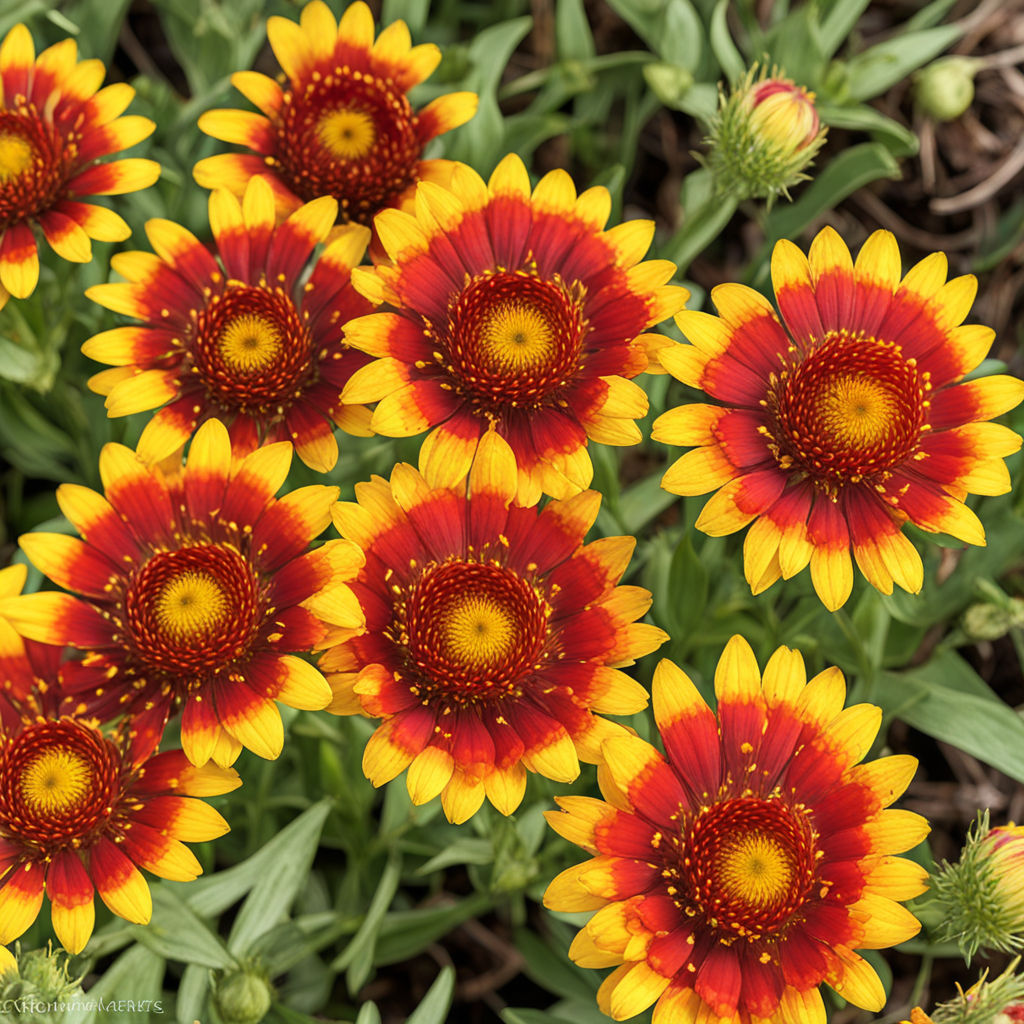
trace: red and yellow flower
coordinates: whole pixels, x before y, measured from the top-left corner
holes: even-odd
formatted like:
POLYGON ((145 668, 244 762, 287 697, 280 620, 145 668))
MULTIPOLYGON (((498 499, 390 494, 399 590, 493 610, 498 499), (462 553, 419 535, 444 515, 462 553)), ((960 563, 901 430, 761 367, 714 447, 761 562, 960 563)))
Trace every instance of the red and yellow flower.
POLYGON ((192 763, 232 764, 243 746, 268 759, 280 755, 284 728, 275 701, 300 709, 322 709, 332 697, 322 673, 301 656, 362 626, 362 612, 344 581, 363 563, 356 545, 335 539, 309 551, 311 541, 327 526, 339 488, 312 484, 275 499, 291 465, 291 445, 279 442, 234 459, 225 426, 211 419, 196 432, 185 468, 167 473, 142 461, 132 450, 114 443, 103 446, 99 466, 106 497, 80 485, 64 484, 57 491, 58 504, 85 539, 41 532, 24 535, 19 542, 31 561, 57 584, 78 594, 47 592, 5 599, 0 610, 25 637, 86 652, 82 659, 64 665, 63 684, 101 722, 119 715, 133 716, 130 731, 144 753, 155 748, 171 710, 182 709, 181 744, 192 763))
POLYGON ((147 924, 152 912, 151 894, 139 867, 169 880, 190 881, 203 871, 185 843, 210 840, 229 831, 221 815, 197 797, 220 795, 240 786, 235 770, 209 764, 197 769, 179 749, 140 759, 129 754, 124 745, 102 735, 92 723, 69 717, 40 719, 0 730, 0 943, 10 943, 36 920, 45 894, 50 900, 52 925, 59 941, 71 954, 83 950, 94 928, 94 896, 96 892, 112 912, 134 923, 147 924))
MULTIPOLYGON (((0 729, 10 729, 24 717, 38 712, 55 717, 61 709, 64 695, 56 682, 59 678, 62 653, 60 648, 23 639, 0 613, 0 729)), ((27 565, 15 564, 0 570, 0 606, 8 598, 20 596, 27 577, 27 565)))
POLYGON ((640 261, 652 240, 653 222, 634 220, 603 232, 610 210, 610 193, 598 186, 578 196, 568 175, 559 169, 546 175, 532 192, 524 163, 512 154, 501 162, 487 184, 464 164, 455 169, 450 190, 425 182, 415 192, 415 215, 392 209, 377 216, 374 227, 391 261, 353 272, 353 284, 373 301, 393 307, 347 324, 348 343, 379 358, 354 374, 344 394, 346 402, 379 401, 370 426, 382 435, 409 436, 431 430, 423 445, 419 465, 431 483, 450 485, 466 474, 481 436, 492 426, 513 448, 519 468, 518 501, 534 504, 543 492, 562 499, 587 488, 594 472, 586 449, 588 438, 607 444, 631 445, 642 439, 635 421, 648 411, 647 395, 632 379, 645 370, 661 373, 655 352, 671 342, 662 335, 642 333, 681 307, 689 293, 666 283, 676 270, 668 260, 640 261))
POLYGON ((642 588, 615 586, 626 568, 636 540, 620 536, 581 544, 598 511, 599 495, 592 491, 546 505, 543 511, 514 505, 515 463, 509 448, 492 432, 483 439, 466 488, 432 488, 416 470, 405 464, 396 465, 389 483, 379 477, 356 486, 357 502, 336 505, 333 518, 340 532, 363 547, 367 563, 351 585, 366 614, 366 632, 326 651, 320 662, 336 693, 328 710, 338 714, 363 713, 384 720, 366 746, 362 767, 374 785, 380 786, 408 768, 407 785, 413 802, 420 805, 440 793, 447 818, 458 824, 473 815, 486 797, 505 815, 521 803, 528 769, 565 783, 577 777, 580 760, 597 761, 602 738, 626 733, 622 727, 593 713, 632 714, 647 704, 646 690, 618 669, 657 648, 667 638, 659 628, 635 621, 647 611, 652 597, 642 588))
POLYGON ((222 189, 210 197, 210 220, 217 248, 216 255, 184 228, 168 220, 149 220, 145 230, 156 253, 125 252, 112 257, 111 266, 129 282, 95 285, 85 294, 108 309, 143 321, 141 326, 121 326, 92 337, 82 348, 89 357, 116 367, 93 376, 89 384, 106 399, 109 416, 122 416, 164 405, 143 430, 138 453, 155 462, 180 449, 199 424, 216 417, 228 423, 235 450, 247 452, 268 441, 291 440, 299 457, 314 470, 330 472, 339 456, 333 425, 357 435, 370 435, 368 409, 341 403, 340 393, 355 369, 369 362, 365 354, 348 349, 342 325, 373 307, 350 287, 350 272, 365 253, 370 231, 356 224, 338 228, 307 277, 304 273, 315 247, 326 239, 335 222, 337 203, 327 196, 300 207, 276 228, 273 196, 265 178, 252 178, 241 201, 222 189))
POLYGON ((261 113, 230 109, 209 110, 199 118, 199 128, 212 137, 247 148, 251 153, 215 155, 195 164, 195 181, 206 188, 225 187, 240 196, 251 176, 270 173, 279 211, 287 214, 315 197, 332 196, 338 201, 340 219, 368 225, 381 208, 400 205, 419 180, 448 180, 450 161, 421 159, 425 144, 470 119, 477 109, 477 95, 465 91, 441 96, 416 112, 409 103, 407 91, 427 78, 439 64, 442 52, 432 44, 411 46, 409 30, 402 20, 388 25, 376 39, 371 9, 361 0, 348 6, 338 23, 323 0, 313 0, 302 9, 299 25, 280 16, 268 18, 266 34, 287 80, 285 87, 255 71, 235 72, 231 82, 261 113))
POLYGON ((762 676, 748 643, 737 635, 727 645, 715 674, 717 715, 710 710, 689 678, 669 661, 661 661, 654 678, 653 707, 667 756, 635 735, 612 738, 601 744, 605 762, 598 775, 604 800, 581 796, 556 797, 562 811, 546 812, 553 829, 594 856, 558 875, 547 889, 545 905, 558 911, 597 911, 570 947, 570 957, 585 967, 617 966, 597 992, 602 1011, 621 1021, 656 1003, 653 1024, 677 1021, 824 1023, 826 1018, 818 986, 825 981, 849 1002, 878 1011, 886 995, 875 971, 854 949, 887 947, 913 937, 921 925, 899 902, 925 891, 928 873, 916 863, 891 855, 915 846, 929 831, 919 814, 887 808, 912 779, 917 760, 899 754, 861 765, 881 722, 881 709, 864 703, 843 710, 845 690, 841 672, 830 668, 807 682, 801 654, 783 647, 773 653, 762 676))
POLYGON ((846 602, 853 585, 853 558, 872 586, 891 594, 894 584, 916 593, 924 581, 921 557, 900 528, 908 521, 926 531, 947 533, 969 544, 985 544, 984 527, 963 500, 969 492, 995 496, 1011 489, 1003 458, 1019 449, 1022 439, 1009 428, 986 421, 1016 406, 1024 396, 1024 381, 1003 374, 961 382, 982 361, 995 335, 988 327, 962 324, 976 293, 976 279, 969 275, 946 280, 947 262, 940 252, 923 259, 902 279, 897 241, 886 231, 872 233, 854 262, 839 236, 828 227, 815 238, 808 257, 787 240, 776 244, 771 270, 782 321, 765 297, 740 284, 721 285, 712 292, 719 316, 684 310, 676 321, 692 344, 673 348, 661 357, 666 368, 684 383, 703 390, 719 404, 691 404, 668 411, 654 423, 653 437, 671 444, 698 446, 667 470, 662 487, 676 494, 695 495, 714 490, 696 525, 711 536, 730 534, 752 523, 744 548, 746 577, 755 594, 809 566, 814 588, 831 611, 846 602))
POLYGON ((23 299, 33 292, 39 277, 39 257, 33 225, 37 225, 56 255, 71 262, 88 262, 92 259, 91 241, 123 241, 131 233, 126 221, 106 207, 82 202, 83 197, 121 194, 149 187, 159 178, 160 165, 151 160, 127 159, 101 164, 96 160, 130 147, 152 134, 154 122, 140 116, 121 116, 134 96, 134 89, 122 82, 99 89, 106 71, 99 60, 78 61, 76 41, 67 38, 36 56, 32 36, 22 23, 11 29, 0 45, 0 259, 0 307, 12 296, 23 299))

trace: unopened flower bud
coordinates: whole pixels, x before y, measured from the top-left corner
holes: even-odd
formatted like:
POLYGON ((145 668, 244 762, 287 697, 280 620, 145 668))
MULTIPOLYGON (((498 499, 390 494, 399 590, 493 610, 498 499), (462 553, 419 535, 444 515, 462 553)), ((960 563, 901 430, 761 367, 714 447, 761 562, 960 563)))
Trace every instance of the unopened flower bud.
POLYGON ((925 114, 938 121, 950 121, 960 117, 970 106, 974 98, 974 77, 978 62, 967 57, 950 56, 937 60, 917 73, 914 80, 914 99, 925 114))
POLYGON ((727 99, 723 94, 708 140, 712 148, 707 160, 718 190, 738 198, 757 197, 771 201, 808 176, 804 172, 824 143, 826 129, 821 127, 812 92, 775 73, 767 77, 754 67, 727 99))
POLYGON ((969 606, 964 613, 962 623, 963 630, 972 640, 994 640, 1003 637, 1013 628, 1024 626, 1024 598, 1003 598, 1000 604, 986 602, 969 606))
POLYGON ((234 971, 224 975, 216 985, 214 996, 218 1012, 224 1024, 260 1024, 270 1009, 272 1001, 271 988, 264 974, 251 968, 234 971))
POLYGON ((933 891, 943 914, 945 938, 957 940, 968 963, 978 949, 1010 951, 1024 946, 1024 826, 1009 825, 988 829, 986 814, 969 835, 959 862, 954 865, 944 864, 933 878, 933 891))
POLYGON ((1002 974, 989 982, 987 967, 981 974, 978 981, 965 991, 957 984, 958 997, 935 1006, 930 1017, 922 1016, 923 1020, 919 1022, 911 1018, 913 1024, 1016 1024, 1024 1018, 1018 1015, 1023 1008, 1019 1002, 1024 994, 1024 979, 1015 974, 1019 961, 1019 957, 1013 960, 1002 974))

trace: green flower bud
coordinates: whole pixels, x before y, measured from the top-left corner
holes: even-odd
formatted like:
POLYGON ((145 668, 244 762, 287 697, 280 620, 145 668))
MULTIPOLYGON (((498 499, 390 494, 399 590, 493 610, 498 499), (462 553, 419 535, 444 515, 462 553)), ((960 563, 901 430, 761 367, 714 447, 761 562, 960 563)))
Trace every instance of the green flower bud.
POLYGON ((978 981, 965 992, 958 986, 958 997, 935 1006, 928 1024, 1020 1024, 1024 1019, 1024 1007, 1020 1002, 1024 995, 1024 978, 1014 974, 1021 958, 1015 958, 1001 975, 992 981, 987 980, 988 968, 982 972, 978 981))
POLYGON ((264 1019, 271 1006, 272 998, 271 987, 264 973, 252 968, 245 968, 225 974, 215 985, 214 999, 218 1013, 224 1024, 257 1024, 264 1019))
POLYGON ((808 176, 804 172, 824 143, 826 129, 822 128, 814 102, 814 94, 774 72, 767 77, 754 66, 730 96, 721 95, 719 110, 712 124, 708 141, 712 148, 707 159, 718 191, 741 199, 750 197, 766 199, 770 205, 779 194, 788 195, 788 189, 808 176))
POLYGON ((950 56, 936 60, 915 75, 913 91, 915 101, 924 113, 935 120, 942 122, 955 120, 965 113, 974 100, 974 77, 978 62, 966 57, 950 56))
POLYGON ((968 964, 979 948, 1007 952, 1024 946, 1024 826, 1008 825, 989 829, 986 811, 969 834, 959 862, 953 866, 945 862, 933 875, 932 886, 936 902, 942 910, 944 939, 957 941, 968 964))
POLYGON ((1006 598, 1002 604, 982 603, 969 606, 964 613, 962 623, 963 630, 973 640, 994 640, 1003 637, 1013 628, 1024 626, 1024 598, 1006 598))
POLYGON ((694 77, 689 71, 676 65, 664 63, 651 63, 644 66, 643 73, 648 85, 660 101, 667 106, 672 107, 690 90, 694 83, 694 77))

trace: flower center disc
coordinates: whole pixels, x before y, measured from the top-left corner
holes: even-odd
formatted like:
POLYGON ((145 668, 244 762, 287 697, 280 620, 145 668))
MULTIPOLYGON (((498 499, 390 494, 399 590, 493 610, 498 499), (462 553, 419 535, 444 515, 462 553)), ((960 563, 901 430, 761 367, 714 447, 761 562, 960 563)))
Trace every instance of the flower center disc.
POLYGON ((234 285, 198 314, 193 359, 195 368, 214 400, 229 411, 266 413, 281 405, 289 404, 304 391, 315 375, 311 334, 290 298, 279 290, 234 285))
POLYGON ((795 814, 779 801, 737 797, 717 804, 698 814, 684 834, 682 848, 681 895, 685 893, 687 906, 702 913, 712 927, 754 940, 784 929, 807 898, 814 883, 815 846, 813 833, 804 817, 795 814))
POLYGON ((930 387, 926 374, 919 373, 915 361, 904 359, 897 345, 843 332, 830 332, 821 344, 795 368, 781 372, 768 402, 772 421, 769 430, 776 443, 772 447, 782 468, 800 467, 828 489, 890 470, 912 455, 921 437, 930 387))
POLYGON ((0 230, 31 217, 53 205, 59 197, 65 182, 65 166, 70 156, 64 143, 57 139, 54 128, 40 120, 32 107, 25 107, 23 98, 17 110, 8 109, 0 110, 0 230))
POLYGON ((230 664, 246 652, 263 621, 255 575, 247 562, 235 549, 226 545, 203 545, 154 555, 132 578, 126 598, 127 623, 138 655, 150 668, 173 673, 209 673, 230 664))
POLYGON ((343 66, 322 69, 317 78, 304 82, 294 82, 273 125, 276 136, 275 154, 270 159, 293 192, 307 202, 322 195, 333 195, 340 204, 339 220, 371 224, 373 215, 415 181, 422 145, 417 133, 416 118, 405 94, 387 80, 343 66))
POLYGON ((0 182, 7 183, 21 176, 32 164, 35 156, 33 148, 29 142, 19 135, 4 131, 0 136, 0 182))
POLYGON ((585 329, 581 302, 567 291, 560 282, 540 280, 526 272, 497 272, 474 278, 455 300, 449 314, 449 368, 461 392, 471 398, 482 416, 497 407, 539 407, 567 382, 578 369, 585 329))
POLYGON ((452 562, 429 569, 414 586, 405 604, 404 633, 410 658, 424 687, 462 703, 490 697, 501 697, 512 693, 520 680, 529 673, 543 647, 547 634, 548 606, 528 582, 506 568, 475 563, 452 562))
POLYGON ((83 840, 106 823, 117 801, 119 778, 119 758, 111 745, 94 731, 76 722, 65 719, 37 723, 26 728, 5 747, 0 746, 0 838, 7 834, 49 850, 59 849, 74 840, 83 840))
POLYGON ((340 160, 350 160, 362 158, 371 150, 376 139, 376 131, 372 117, 364 111, 353 109, 343 108, 328 112, 321 116, 318 126, 318 134, 323 144, 330 153, 340 160))

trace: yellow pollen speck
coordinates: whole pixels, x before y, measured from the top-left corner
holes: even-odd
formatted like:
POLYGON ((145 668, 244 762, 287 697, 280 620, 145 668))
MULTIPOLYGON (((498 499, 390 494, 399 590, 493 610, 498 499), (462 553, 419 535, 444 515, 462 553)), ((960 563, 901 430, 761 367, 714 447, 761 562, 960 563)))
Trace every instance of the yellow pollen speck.
POLYGON ((199 572, 184 572, 172 579, 164 585, 155 598, 155 614, 161 628, 176 638, 182 640, 209 633, 229 614, 229 602, 218 581, 208 574, 199 572))
POLYGON ((5 132, 0 134, 0 182, 6 183, 17 178, 32 165, 34 157, 34 150, 30 143, 19 135, 5 132))
POLYGON ((339 108, 324 114, 320 119, 317 126, 317 133, 324 147, 335 157, 341 160, 354 160, 363 157, 373 148, 377 135, 375 124, 371 115, 359 109, 339 108))
POLYGON ((265 369, 271 364, 281 349, 282 333, 278 325, 263 317, 251 314, 244 314, 229 321, 221 333, 218 344, 221 355, 230 369, 243 373, 250 373, 265 369))
POLYGON ((59 748, 43 751, 31 760, 23 770, 19 780, 21 794, 26 803, 38 814, 44 815, 64 812, 72 808, 90 792, 93 782, 93 770, 88 761, 75 751, 59 748))

